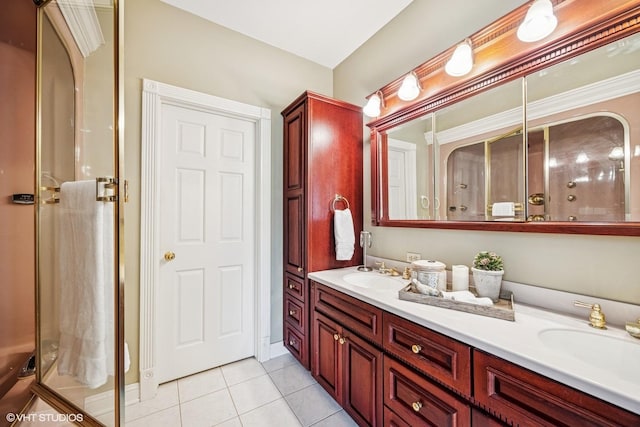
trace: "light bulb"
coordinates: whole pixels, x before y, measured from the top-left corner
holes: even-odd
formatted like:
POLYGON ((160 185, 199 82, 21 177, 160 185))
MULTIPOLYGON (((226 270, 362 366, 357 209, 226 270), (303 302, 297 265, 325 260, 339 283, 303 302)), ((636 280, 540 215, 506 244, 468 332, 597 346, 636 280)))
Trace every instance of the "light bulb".
POLYGON ((406 101, 410 101, 416 99, 420 92, 419 82, 417 76, 414 72, 410 72, 404 79, 401 86, 398 91, 398 97, 402 100, 406 101))
POLYGON ((371 96, 366 104, 363 108, 363 113, 370 117, 378 117, 381 112, 381 99, 377 93, 371 96))
POLYGON ((526 42, 534 42, 543 39, 553 32, 557 25, 557 19, 553 11, 553 6, 550 0, 536 0, 529 9, 524 20, 518 28, 517 35, 520 40, 526 42))
POLYGON ((473 66, 473 53, 470 40, 467 39, 457 46, 450 60, 445 64, 445 70, 447 74, 457 77, 465 75, 470 72, 473 66))

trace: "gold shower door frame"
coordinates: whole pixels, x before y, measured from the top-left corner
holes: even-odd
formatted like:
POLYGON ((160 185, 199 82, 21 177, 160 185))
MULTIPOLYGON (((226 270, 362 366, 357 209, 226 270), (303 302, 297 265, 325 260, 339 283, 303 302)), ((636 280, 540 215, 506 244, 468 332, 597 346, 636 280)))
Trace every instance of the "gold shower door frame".
MULTIPOLYGON (((119 426, 124 423, 124 359, 124 204, 126 200, 126 183, 122 180, 124 161, 124 101, 123 66, 120 60, 123 56, 123 47, 120 35, 123 27, 123 0, 111 0, 112 14, 112 28, 106 28, 111 33, 113 73, 112 91, 108 94, 112 103, 111 121, 110 126, 112 130, 111 141, 112 169, 107 183, 100 181, 96 185, 107 189, 106 194, 99 194, 108 198, 101 203, 112 203, 114 208, 113 239, 113 306, 114 366, 113 385, 108 392, 101 393, 113 404, 113 418, 105 422, 109 425, 119 426)), ((36 234, 36 339, 37 376, 33 389, 35 394, 62 414, 70 415, 69 421, 80 421, 80 425, 97 426, 105 425, 94 416, 74 403, 59 391, 45 384, 44 377, 48 372, 43 372, 42 325, 43 317, 41 313, 51 301, 43 300, 40 296, 43 274, 40 256, 41 218, 41 210, 43 206, 56 206, 50 202, 57 197, 51 190, 51 184, 44 180, 42 160, 43 150, 42 143, 43 101, 43 42, 42 38, 45 7, 56 0, 34 0, 38 7, 37 92, 36 153, 36 201, 37 205, 35 222, 36 234)), ((82 123, 76 110, 75 115, 75 148, 74 163, 78 162, 78 131, 82 123)), ((72 180, 87 179, 79 177, 77 170, 72 180)), ((74 103, 74 110, 80 108, 74 103)))

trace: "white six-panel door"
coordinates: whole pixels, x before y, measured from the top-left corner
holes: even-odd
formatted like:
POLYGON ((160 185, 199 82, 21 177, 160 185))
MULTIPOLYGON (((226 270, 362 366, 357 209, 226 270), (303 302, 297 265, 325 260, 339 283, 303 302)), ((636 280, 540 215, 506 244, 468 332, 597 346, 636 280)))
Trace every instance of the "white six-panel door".
POLYGON ((255 122, 164 103, 161 108, 161 169, 159 175, 160 211, 159 215, 160 237, 158 305, 156 313, 158 383, 162 383, 254 355, 255 202, 255 170, 254 147, 256 140, 255 122))

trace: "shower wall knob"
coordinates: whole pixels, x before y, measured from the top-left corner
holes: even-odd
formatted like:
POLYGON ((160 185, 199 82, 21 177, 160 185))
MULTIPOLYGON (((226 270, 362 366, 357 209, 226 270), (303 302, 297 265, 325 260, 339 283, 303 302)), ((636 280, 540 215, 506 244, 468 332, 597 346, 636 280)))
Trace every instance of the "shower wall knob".
POLYGON ((164 259, 167 261, 171 261, 175 259, 175 253, 169 251, 164 254, 164 259))

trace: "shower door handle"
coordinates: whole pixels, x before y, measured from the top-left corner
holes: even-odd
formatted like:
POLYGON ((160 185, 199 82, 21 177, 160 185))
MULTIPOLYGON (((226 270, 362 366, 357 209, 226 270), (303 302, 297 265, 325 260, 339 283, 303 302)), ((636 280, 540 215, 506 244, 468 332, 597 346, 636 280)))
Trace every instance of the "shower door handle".
POLYGON ((175 259, 175 253, 169 251, 164 254, 164 259, 167 261, 171 261, 175 259))

